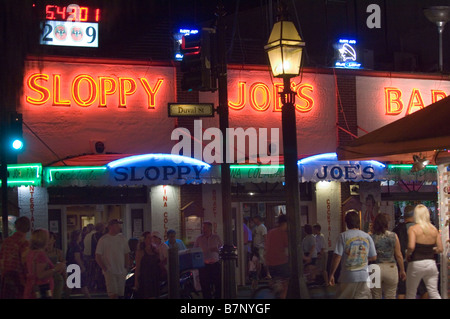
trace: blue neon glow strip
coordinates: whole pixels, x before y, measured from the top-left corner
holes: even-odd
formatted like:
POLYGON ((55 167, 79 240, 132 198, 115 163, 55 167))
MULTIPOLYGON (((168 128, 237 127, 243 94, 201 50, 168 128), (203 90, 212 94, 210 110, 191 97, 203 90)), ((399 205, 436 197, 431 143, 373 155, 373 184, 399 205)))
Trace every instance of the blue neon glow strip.
POLYGON ((365 161, 363 162, 367 162, 375 166, 376 165, 381 166, 379 167, 385 168, 386 166, 386 165, 380 162, 373 160, 368 160, 370 161, 365 161))
POLYGON ((141 155, 137 155, 124 158, 108 163, 107 165, 110 169, 119 166, 128 165, 132 163, 142 161, 154 159, 160 159, 169 160, 175 163, 185 163, 193 165, 205 166, 208 170, 211 166, 211 165, 207 163, 193 158, 180 155, 170 154, 145 154, 141 155))
POLYGON ((302 159, 298 161, 298 164, 306 164, 311 162, 323 160, 336 161, 337 159, 337 154, 335 153, 322 153, 324 154, 320 154, 312 156, 302 159))
MULTIPOLYGON (((298 164, 302 165, 317 161, 337 161, 337 154, 335 153, 324 153, 305 158, 298 161, 298 164)), ((383 168, 386 167, 383 163, 373 160, 370 160, 366 161, 362 161, 375 166, 379 166, 383 168)))

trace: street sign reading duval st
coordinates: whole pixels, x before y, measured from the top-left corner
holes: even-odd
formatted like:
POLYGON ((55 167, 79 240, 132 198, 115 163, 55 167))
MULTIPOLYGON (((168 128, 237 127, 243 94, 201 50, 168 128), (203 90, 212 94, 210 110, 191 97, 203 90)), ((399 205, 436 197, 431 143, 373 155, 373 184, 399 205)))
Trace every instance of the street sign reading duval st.
POLYGON ((193 104, 189 103, 168 103, 168 107, 169 117, 214 117, 214 103, 197 103, 193 104))

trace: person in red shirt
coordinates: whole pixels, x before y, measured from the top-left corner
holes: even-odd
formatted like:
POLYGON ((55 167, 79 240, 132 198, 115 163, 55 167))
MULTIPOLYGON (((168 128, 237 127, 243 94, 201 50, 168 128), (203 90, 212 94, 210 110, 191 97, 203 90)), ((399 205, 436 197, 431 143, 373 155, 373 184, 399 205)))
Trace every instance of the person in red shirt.
POLYGON ((30 231, 30 221, 28 217, 22 216, 15 221, 16 232, 11 236, 5 239, 1 247, 0 254, 0 262, 1 284, 0 299, 22 299, 24 294, 24 290, 26 279, 26 273, 25 262, 29 247, 29 242, 26 238, 26 234, 30 231))
POLYGON ((278 218, 278 227, 271 229, 267 234, 265 242, 265 261, 271 275, 274 280, 279 282, 281 284, 279 295, 282 299, 286 298, 289 281, 290 273, 288 250, 287 220, 286 215, 280 215, 278 218))

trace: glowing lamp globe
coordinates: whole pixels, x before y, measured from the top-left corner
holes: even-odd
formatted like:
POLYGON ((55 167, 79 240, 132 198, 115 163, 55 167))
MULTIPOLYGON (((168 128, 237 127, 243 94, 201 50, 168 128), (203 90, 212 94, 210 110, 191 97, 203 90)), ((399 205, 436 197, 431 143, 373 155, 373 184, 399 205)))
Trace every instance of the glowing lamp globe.
POLYGON ((16 139, 12 142, 12 146, 14 150, 20 150, 22 149, 24 145, 22 141, 18 139, 16 139))
POLYGON ((285 21, 281 20, 274 24, 272 31, 269 37, 268 42, 264 47, 265 50, 268 55, 272 71, 274 77, 281 78, 291 78, 299 75, 300 73, 302 55, 302 51, 305 44, 300 37, 294 24, 290 21, 285 21))

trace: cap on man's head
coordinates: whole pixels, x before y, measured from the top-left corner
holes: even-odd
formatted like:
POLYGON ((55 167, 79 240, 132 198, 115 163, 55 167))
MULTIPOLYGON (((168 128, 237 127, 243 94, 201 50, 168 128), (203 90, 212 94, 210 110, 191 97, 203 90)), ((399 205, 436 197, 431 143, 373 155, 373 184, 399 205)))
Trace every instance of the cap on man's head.
POLYGON ((162 240, 163 239, 161 233, 157 231, 153 231, 151 234, 152 237, 154 237, 158 238, 162 240))
POLYGON ((206 224, 212 226, 212 222, 208 220, 206 220, 202 222, 204 223, 202 224, 206 224))
POLYGON ((113 219, 108 222, 108 226, 112 226, 118 224, 123 224, 123 221, 122 221, 118 219, 113 219))
POLYGON ((166 234, 167 234, 167 236, 171 235, 172 234, 176 234, 176 231, 173 229, 169 229, 166 234))
POLYGON ((410 218, 414 216, 414 206, 412 205, 407 205, 404 209, 404 218, 410 218))

